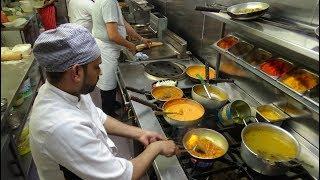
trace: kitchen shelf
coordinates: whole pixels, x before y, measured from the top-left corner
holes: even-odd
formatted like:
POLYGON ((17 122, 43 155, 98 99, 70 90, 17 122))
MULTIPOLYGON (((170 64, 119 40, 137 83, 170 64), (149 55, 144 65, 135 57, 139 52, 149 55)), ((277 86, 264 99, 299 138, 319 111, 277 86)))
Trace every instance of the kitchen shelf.
POLYGON ((20 136, 21 133, 27 121, 27 119, 29 115, 29 113, 32 107, 32 105, 35 99, 37 94, 37 90, 38 90, 42 83, 40 76, 39 74, 36 81, 37 83, 36 85, 32 87, 32 92, 30 96, 26 98, 22 105, 14 109, 19 112, 23 112, 23 116, 21 119, 20 125, 17 129, 13 131, 14 136, 15 134, 15 139, 20 136))
POLYGON ((267 75, 258 69, 249 64, 242 59, 237 57, 235 57, 231 54, 216 47, 217 46, 212 45, 212 47, 213 47, 221 54, 232 60, 239 65, 248 70, 254 74, 268 82, 275 87, 282 91, 286 94, 293 98, 299 102, 303 104, 314 111, 315 112, 319 113, 319 103, 318 103, 314 101, 310 98, 300 94, 290 89, 282 84, 278 81, 267 75))
POLYGON ((267 41, 274 43, 291 50, 296 52, 306 57, 308 57, 318 62, 319 62, 319 50, 314 50, 314 48, 319 48, 319 41, 315 34, 311 36, 305 34, 290 30, 278 27, 271 24, 254 21, 246 21, 234 20, 230 18, 231 17, 224 13, 205 12, 201 12, 205 15, 214 18, 227 24, 238 28, 246 32, 254 35, 267 41))
POLYGON ((17 93, 21 85, 26 78, 29 71, 32 66, 34 59, 33 55, 31 55, 30 59, 24 60, 18 63, 12 64, 11 62, 9 63, 1 63, 1 98, 6 98, 8 103, 7 107, 5 112, 1 113, 1 129, 2 129, 8 116, 13 104, 13 100, 14 100, 18 93, 17 93))

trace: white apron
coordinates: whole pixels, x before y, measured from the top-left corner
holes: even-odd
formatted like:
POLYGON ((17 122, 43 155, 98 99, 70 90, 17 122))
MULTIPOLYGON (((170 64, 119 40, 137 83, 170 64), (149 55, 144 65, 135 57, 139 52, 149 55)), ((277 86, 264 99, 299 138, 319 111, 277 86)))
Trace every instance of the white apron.
POLYGON ((100 49, 102 62, 100 66, 102 75, 100 75, 97 85, 98 88, 105 91, 111 90, 116 88, 117 84, 116 76, 116 72, 118 64, 118 59, 120 55, 120 51, 118 48, 114 48, 114 45, 110 45, 109 43, 101 41, 101 40, 96 38, 96 41, 100 49))

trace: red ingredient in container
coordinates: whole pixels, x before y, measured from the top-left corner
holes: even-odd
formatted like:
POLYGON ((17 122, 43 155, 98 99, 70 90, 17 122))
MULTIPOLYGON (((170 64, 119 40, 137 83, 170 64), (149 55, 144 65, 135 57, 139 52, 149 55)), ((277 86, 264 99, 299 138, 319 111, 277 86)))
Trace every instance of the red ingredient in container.
POLYGON ((220 48, 224 49, 228 49, 237 43, 238 43, 238 39, 234 38, 236 37, 229 36, 227 37, 226 37, 218 42, 217 44, 220 48))
POLYGON ((266 73, 272 76, 276 76, 278 77, 288 72, 292 67, 292 65, 280 59, 269 59, 264 63, 260 65, 260 69, 266 73))
POLYGON ((9 20, 5 13, 2 11, 1 12, 1 23, 5 23, 10 21, 9 20))

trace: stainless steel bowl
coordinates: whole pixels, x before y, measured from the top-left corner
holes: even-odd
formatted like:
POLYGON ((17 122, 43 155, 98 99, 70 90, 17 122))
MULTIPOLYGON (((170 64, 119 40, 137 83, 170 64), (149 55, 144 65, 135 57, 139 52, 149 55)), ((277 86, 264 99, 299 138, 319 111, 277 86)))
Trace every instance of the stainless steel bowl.
POLYGON ((227 102, 229 97, 227 93, 223 90, 222 89, 212 85, 207 84, 207 88, 212 97, 210 100, 209 96, 208 98, 203 86, 204 85, 198 84, 197 84, 192 87, 192 92, 191 94, 193 99, 201 104, 207 109, 211 110, 220 108, 227 102))

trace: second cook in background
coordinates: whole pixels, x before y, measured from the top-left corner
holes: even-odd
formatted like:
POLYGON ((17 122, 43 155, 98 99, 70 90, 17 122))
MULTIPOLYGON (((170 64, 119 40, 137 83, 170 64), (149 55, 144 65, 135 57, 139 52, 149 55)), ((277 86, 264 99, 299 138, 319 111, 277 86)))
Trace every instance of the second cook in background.
POLYGON ((92 33, 96 40, 101 52, 102 63, 101 66, 102 74, 96 86, 100 89, 102 101, 102 108, 105 113, 111 116, 116 117, 115 108, 117 106, 116 97, 116 86, 117 88, 116 74, 115 74, 118 64, 118 60, 120 53, 122 47, 128 48, 134 55, 136 51, 136 46, 132 43, 127 40, 126 39, 127 34, 132 37, 139 40, 148 45, 151 44, 151 40, 141 37, 126 21, 123 17, 119 4, 116 0, 96 0, 93 6, 92 18, 93 22, 93 26, 92 33))
POLYGON ((92 30, 92 19, 91 15, 92 13, 92 9, 94 2, 91 0, 69 0, 69 2, 67 2, 68 14, 69 19, 70 23, 73 23, 81 25, 86 28, 87 28, 90 33, 92 30))

